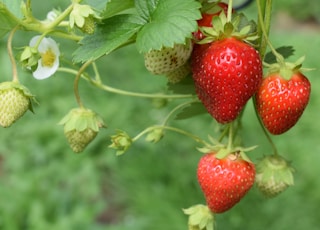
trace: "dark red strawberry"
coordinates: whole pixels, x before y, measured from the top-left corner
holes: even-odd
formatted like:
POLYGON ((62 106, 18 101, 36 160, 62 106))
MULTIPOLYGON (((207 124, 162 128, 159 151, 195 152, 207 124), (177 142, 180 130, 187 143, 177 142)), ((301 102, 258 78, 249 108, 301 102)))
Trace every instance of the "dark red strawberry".
POLYGON ((295 125, 303 113, 309 101, 311 86, 309 81, 300 71, 293 71, 290 79, 284 78, 279 72, 271 74, 264 78, 260 87, 256 95, 256 105, 257 111, 264 125, 271 134, 281 134, 287 131, 295 125))
POLYGON ((197 171, 198 181, 206 199, 207 204, 211 211, 215 213, 221 213, 227 211, 239 202, 251 188, 254 183, 255 175, 255 168, 254 164, 243 160, 239 153, 233 153, 222 159, 217 159, 215 153, 207 153, 200 160, 197 171))
MULTIPOLYGON (((212 20, 213 16, 218 15, 223 11, 227 14, 228 8, 228 4, 220 2, 217 5, 211 12, 206 12, 202 13, 202 17, 201 19, 197 21, 198 27, 212 27, 212 20)), ((196 40, 200 40, 204 38, 205 37, 201 31, 200 32, 200 28, 197 32, 193 33, 193 35, 196 40)))
POLYGON ((195 45, 191 58, 192 71, 197 94, 200 99, 210 114, 220 123, 228 123, 235 120, 249 99, 255 94, 259 87, 262 79, 262 63, 258 52, 253 47, 246 43, 233 37, 230 37, 207 44, 203 45, 195 45))

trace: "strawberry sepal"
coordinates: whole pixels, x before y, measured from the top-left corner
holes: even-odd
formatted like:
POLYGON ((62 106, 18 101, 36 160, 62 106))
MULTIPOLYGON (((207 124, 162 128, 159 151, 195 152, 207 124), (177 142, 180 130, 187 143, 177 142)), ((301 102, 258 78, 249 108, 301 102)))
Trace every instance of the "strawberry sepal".
POLYGON ((186 209, 182 209, 184 213, 189 216, 188 221, 188 229, 191 230, 214 230, 215 224, 214 213, 209 210, 208 206, 199 204, 200 205, 195 205, 186 209))

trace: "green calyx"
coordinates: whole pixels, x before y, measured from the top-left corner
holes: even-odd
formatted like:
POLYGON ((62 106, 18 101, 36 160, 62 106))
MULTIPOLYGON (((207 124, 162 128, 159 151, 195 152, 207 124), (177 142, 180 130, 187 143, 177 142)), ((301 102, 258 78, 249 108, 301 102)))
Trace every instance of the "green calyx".
POLYGON ((132 144, 133 140, 126 132, 118 129, 116 134, 111 136, 111 141, 112 143, 108 146, 111 148, 112 148, 116 150, 116 155, 118 156, 124 154, 132 144))
POLYGON ((293 175, 294 169, 291 167, 289 162, 282 157, 278 155, 272 155, 270 156, 266 156, 256 165, 257 175, 261 175, 261 177, 259 180, 260 183, 268 183, 269 181, 273 181, 273 183, 277 184, 282 183, 287 184, 285 185, 290 186, 294 185, 294 179, 293 175))
POLYGON ((33 111, 32 102, 38 103, 37 102, 35 99, 35 96, 32 94, 28 88, 16 81, 6 81, 8 82, 4 82, 0 83, 0 91, 12 90, 13 89, 18 90, 24 95, 27 100, 29 100, 29 108, 28 108, 32 113, 33 111))
POLYGON ((229 21, 227 18, 223 10, 219 16, 213 16, 212 21, 212 27, 200 27, 201 32, 207 37, 197 43, 202 44, 210 43, 217 40, 221 40, 232 37, 237 39, 247 41, 245 42, 251 43, 258 39, 256 31, 256 25, 254 21, 248 21, 246 17, 242 14, 234 13, 232 19, 229 21))
POLYGON ((101 117, 99 116, 94 112, 88 109, 82 108, 76 108, 74 109, 73 109, 64 117, 62 119, 58 124, 60 125, 64 125, 64 131, 67 132, 74 130, 78 131, 79 132, 83 131, 87 129, 91 129, 96 132, 98 132, 100 128, 105 127, 105 126, 101 117))
POLYGON ((188 223, 188 229, 191 230, 214 230, 215 224, 214 215, 207 206, 198 204, 200 205, 195 205, 189 208, 183 210, 184 213, 189 216, 188 223))
MULTIPOLYGON (((289 62, 285 62, 283 57, 280 55, 277 57, 276 58, 277 62, 272 64, 270 64, 264 63, 265 66, 268 67, 268 71, 267 75, 273 74, 275 73, 279 73, 282 78, 288 80, 290 80, 293 74, 296 72, 300 71, 303 63, 305 59, 305 57, 304 56, 300 58, 295 62, 293 63, 289 62)), ((305 72, 306 71, 311 69, 303 69, 305 72)))

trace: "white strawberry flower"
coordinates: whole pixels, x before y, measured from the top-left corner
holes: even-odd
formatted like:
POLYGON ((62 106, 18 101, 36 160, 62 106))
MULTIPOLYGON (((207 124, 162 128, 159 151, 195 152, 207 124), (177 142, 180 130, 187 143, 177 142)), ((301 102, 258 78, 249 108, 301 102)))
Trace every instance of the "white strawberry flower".
MULTIPOLYGON (((36 69, 33 73, 33 77, 39 80, 45 79, 53 75, 57 70, 59 66, 59 59, 60 53, 59 48, 57 44, 53 39, 44 37, 40 42, 37 48, 40 55, 40 59, 38 60, 38 64, 36 69)), ((41 38, 39 35, 34 37, 30 40, 29 46, 32 47, 36 46, 41 38)))

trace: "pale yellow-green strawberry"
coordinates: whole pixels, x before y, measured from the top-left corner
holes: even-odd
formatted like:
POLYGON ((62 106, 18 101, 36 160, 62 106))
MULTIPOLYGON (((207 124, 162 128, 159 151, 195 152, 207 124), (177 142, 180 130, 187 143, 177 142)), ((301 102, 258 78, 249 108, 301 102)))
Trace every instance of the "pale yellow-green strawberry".
POLYGON ((267 156, 257 163, 256 168, 256 183, 258 188, 262 194, 269 198, 272 198, 278 195, 294 184, 294 180, 293 175, 294 169, 290 165, 283 157, 279 156, 271 155, 273 156, 267 156))
POLYGON ((93 34, 95 30, 96 24, 96 18, 95 18, 91 15, 89 16, 84 19, 84 23, 82 27, 78 29, 80 29, 83 33, 89 34, 93 34))
POLYGON ((14 81, 10 82, 4 82, 0 83, 0 125, 5 128, 10 126, 21 117, 24 115, 27 110, 32 110, 32 105, 31 101, 35 98, 34 97, 27 88, 19 83, 14 81))
POLYGON ((104 127, 104 124, 101 117, 100 117, 94 112, 88 109, 84 108, 75 108, 70 111, 59 123, 60 125, 64 125, 64 133, 69 144, 71 148, 75 153, 79 153, 83 151, 92 140, 96 137, 98 133, 100 128, 104 127))
POLYGON ((91 141, 96 137, 98 132, 91 130, 93 129, 88 128, 82 131, 78 131, 75 129, 71 131, 66 132, 65 135, 70 146, 73 151, 77 153, 82 152, 91 141))
POLYGON ((167 77, 169 83, 175 84, 183 80, 187 75, 191 73, 191 68, 188 62, 183 65, 177 68, 170 72, 166 73, 166 77, 167 77))
POLYGON ((158 50, 152 50, 144 54, 145 67, 146 67, 148 71, 156 75, 165 74, 172 71, 186 63, 190 56, 192 51, 192 45, 190 41, 189 41, 185 44, 176 44, 172 47, 163 47, 162 49, 158 50))

